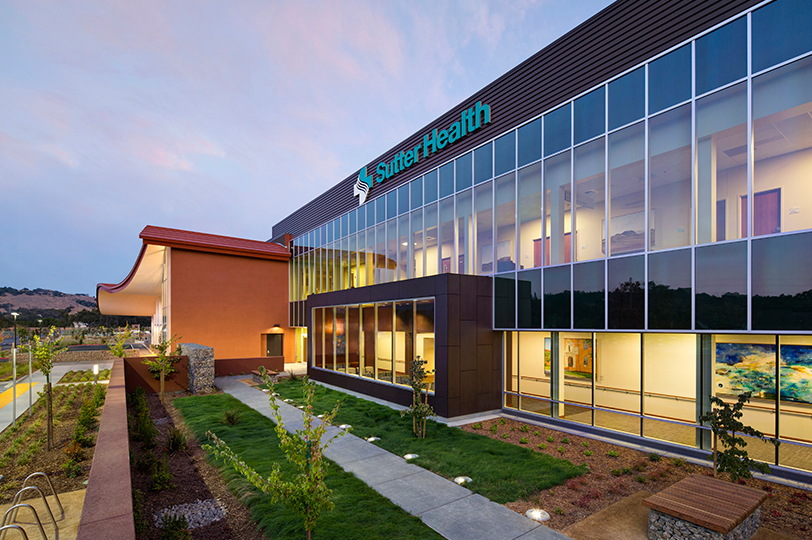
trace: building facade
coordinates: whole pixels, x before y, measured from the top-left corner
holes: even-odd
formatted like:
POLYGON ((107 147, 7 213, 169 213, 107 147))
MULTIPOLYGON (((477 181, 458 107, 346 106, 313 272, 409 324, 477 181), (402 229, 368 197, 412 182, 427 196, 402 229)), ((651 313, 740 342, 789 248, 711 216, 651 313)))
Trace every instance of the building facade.
POLYGON ((789 470, 812 471, 812 272, 812 174, 812 32, 812 5, 800 0, 700 2, 618 1, 274 226, 272 236, 293 235, 289 282, 290 324, 297 328, 297 355, 308 362, 311 377, 400 402, 407 398, 408 361, 419 355, 437 372, 433 398, 449 416, 497 408, 554 424, 701 453, 710 447, 709 431, 699 421, 714 396, 730 402, 747 390, 754 394, 742 421, 781 441, 779 448, 751 439, 749 455, 789 470), (498 377, 498 404, 484 397, 472 407, 452 408, 452 392, 475 385, 484 396, 486 377, 498 377), (460 280, 459 304, 438 310, 438 296, 451 278, 481 277, 475 284, 460 280), (489 306, 490 328, 462 334, 463 321, 489 306), (498 371, 478 348, 488 343, 498 362, 498 371), (445 275, 444 286, 426 284, 445 275))

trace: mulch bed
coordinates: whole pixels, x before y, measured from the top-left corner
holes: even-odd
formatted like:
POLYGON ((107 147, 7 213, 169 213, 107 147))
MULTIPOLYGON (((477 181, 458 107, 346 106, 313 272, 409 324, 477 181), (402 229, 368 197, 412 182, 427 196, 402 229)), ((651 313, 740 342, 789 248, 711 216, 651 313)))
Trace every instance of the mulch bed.
POLYGON ((166 449, 167 434, 175 425, 187 432, 181 416, 171 403, 174 399, 191 395, 185 392, 166 393, 166 408, 161 404, 157 394, 148 394, 147 399, 150 409, 150 414, 159 432, 155 449, 147 449, 139 442, 130 439, 132 487, 142 493, 144 502, 143 513, 146 527, 144 533, 137 536, 139 540, 158 540, 162 531, 154 525, 152 515, 169 506, 215 498, 226 507, 226 517, 209 525, 191 530, 192 538, 201 540, 230 539, 263 540, 264 536, 258 531, 251 520, 249 511, 229 490, 218 470, 208 463, 199 443, 190 434, 187 450, 170 456, 166 449), (176 488, 160 491, 151 491, 151 475, 147 472, 139 472, 134 464, 150 451, 156 459, 166 459, 176 488))
MULTIPOLYGON (((92 384, 73 390, 73 386, 68 386, 55 388, 54 411, 55 415, 54 438, 54 446, 52 450, 46 450, 46 431, 44 397, 34 403, 33 414, 30 418, 26 413, 18 419, 17 428, 10 426, 0 436, 0 474, 3 478, 0 488, 0 503, 11 502, 27 476, 34 472, 45 472, 49 477, 57 493, 68 492, 85 489, 84 483, 88 478, 95 446, 83 449, 85 458, 81 463, 81 473, 74 477, 67 476, 61 466, 68 460, 64 450, 70 440, 76 427, 78 415, 83 403, 80 390, 88 397, 92 395, 92 384), (24 463, 24 454, 31 449, 32 445, 39 446, 39 450, 31 451, 29 463, 24 463), (67 398, 68 392, 77 392, 72 401, 67 398), (18 441, 16 450, 11 447, 18 441), (39 427, 34 427, 34 423, 39 423, 39 427)), ((39 478, 32 483, 40 488, 47 495, 51 494, 44 479, 39 478)))
MULTIPOLYGON (((624 447, 509 419, 495 419, 480 423, 482 427, 476 430, 473 423, 463 426, 464 430, 521 446, 532 447, 535 451, 570 460, 574 464, 586 463, 591 472, 570 480, 564 485, 538 492, 527 499, 505 504, 509 508, 522 514, 531 508, 541 508, 551 513, 551 519, 544 524, 559 531, 628 496, 640 491, 658 492, 692 474, 713 474, 709 468, 665 457, 652 462, 651 455, 624 447), (607 455, 610 451, 619 454, 615 457, 607 455), (496 433, 490 430, 496 424, 496 433), (586 450, 593 453, 585 456, 586 450)), ((812 493, 783 485, 755 479, 739 481, 747 486, 768 492, 768 498, 762 507, 762 526, 794 538, 812 540, 812 493)))

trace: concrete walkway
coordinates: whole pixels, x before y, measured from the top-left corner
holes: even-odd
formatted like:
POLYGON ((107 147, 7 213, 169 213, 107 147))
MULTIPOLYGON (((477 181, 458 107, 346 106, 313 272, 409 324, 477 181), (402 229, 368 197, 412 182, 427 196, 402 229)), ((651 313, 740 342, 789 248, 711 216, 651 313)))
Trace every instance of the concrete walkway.
MULTIPOLYGON (((566 540, 568 537, 512 511, 446 479, 410 463, 352 434, 348 434, 332 442, 324 455, 356 476, 391 501, 413 515, 418 516, 430 527, 449 540, 566 540)), ((267 417, 272 417, 267 394, 238 381, 239 376, 215 378, 216 386, 267 417)), ((302 411, 292 406, 280 402, 280 413, 287 429, 292 431, 303 428, 302 411)), ((329 427, 325 435, 329 437, 340 431, 335 427, 329 427)))
MULTIPOLYGON (((14 400, 14 384, 10 381, 0 383, 0 432, 6 429, 15 420, 15 411, 17 420, 24 414, 28 414, 29 402, 36 402, 39 393, 44 387, 47 378, 37 369, 30 378, 31 387, 29 384, 29 376, 19 378, 16 385, 16 400, 14 400), (14 405, 12 401, 16 402, 16 412, 14 405)), ((75 371, 91 369, 96 362, 60 362, 54 364, 51 373, 51 383, 55 384, 69 371, 75 371)), ((98 364, 100 370, 112 368, 112 361, 98 364)), ((27 361, 28 353, 18 354, 18 362, 27 361)))

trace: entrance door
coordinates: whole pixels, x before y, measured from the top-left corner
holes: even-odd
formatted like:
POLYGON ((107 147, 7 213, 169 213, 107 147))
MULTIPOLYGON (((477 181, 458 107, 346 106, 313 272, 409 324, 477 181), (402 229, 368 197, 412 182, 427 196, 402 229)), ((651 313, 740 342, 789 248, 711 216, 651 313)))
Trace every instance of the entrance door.
MULTIPOLYGON (((754 195, 754 205, 753 209, 754 223, 753 235, 757 236, 781 232, 780 223, 780 188, 759 192, 754 195)), ((743 238, 747 236, 748 223, 747 218, 747 202, 748 198, 746 195, 741 197, 742 235, 743 238)))
POLYGON ((266 334, 266 356, 270 357, 275 356, 284 356, 283 350, 283 342, 284 334, 266 334))

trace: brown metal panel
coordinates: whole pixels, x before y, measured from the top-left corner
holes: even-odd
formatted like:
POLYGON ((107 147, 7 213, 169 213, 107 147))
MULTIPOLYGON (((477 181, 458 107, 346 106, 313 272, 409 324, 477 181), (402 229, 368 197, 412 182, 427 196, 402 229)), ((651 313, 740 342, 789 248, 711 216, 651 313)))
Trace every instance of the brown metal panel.
MULTIPOLYGON (((619 0, 543 49, 439 118, 412 134, 399 144, 367 164, 368 171, 373 170, 381 160, 388 162, 401 150, 414 147, 426 132, 445 128, 458 118, 461 111, 480 101, 490 104, 492 115, 491 123, 454 144, 453 149, 437 153, 419 162, 397 177, 373 188, 370 201, 457 156, 461 155, 498 135, 535 117, 547 110, 636 65, 757 4, 759 0, 659 0, 619 0)), ((357 199, 352 196, 352 187, 357 176, 356 172, 274 226, 272 236, 279 239, 284 233, 299 235, 357 206, 357 199)))

